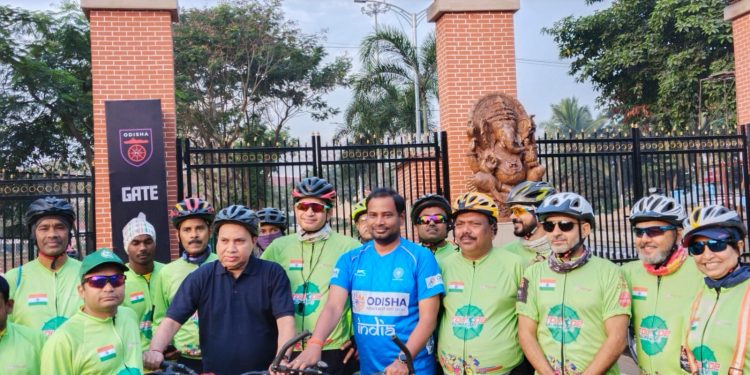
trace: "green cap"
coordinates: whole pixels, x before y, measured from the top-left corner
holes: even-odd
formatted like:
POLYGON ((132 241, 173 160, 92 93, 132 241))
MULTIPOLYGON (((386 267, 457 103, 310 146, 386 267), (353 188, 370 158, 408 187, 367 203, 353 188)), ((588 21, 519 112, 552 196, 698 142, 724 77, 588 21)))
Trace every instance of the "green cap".
POLYGON ((101 248, 85 257, 82 262, 80 272, 80 277, 82 278, 93 269, 104 264, 112 264, 116 266, 125 273, 128 269, 127 267, 123 262, 120 257, 111 250, 107 248, 101 248))

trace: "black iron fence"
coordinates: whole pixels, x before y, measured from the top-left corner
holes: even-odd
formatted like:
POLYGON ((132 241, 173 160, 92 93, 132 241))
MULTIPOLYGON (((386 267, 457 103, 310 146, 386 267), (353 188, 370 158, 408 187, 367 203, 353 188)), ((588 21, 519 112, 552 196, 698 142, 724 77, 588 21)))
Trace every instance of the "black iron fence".
MULTIPOLYGON (((287 211, 292 229, 295 222, 292 207, 291 192, 295 183, 308 176, 318 176, 326 179, 334 185, 338 193, 337 205, 334 209, 331 224, 339 233, 352 234, 351 207, 372 189, 385 186, 395 188, 409 202, 426 193, 448 194, 446 145, 447 137, 445 133, 433 133, 421 140, 400 138, 377 144, 349 144, 345 142, 322 143, 320 135, 313 135, 308 143, 297 142, 276 147, 239 147, 227 149, 210 149, 193 147, 189 140, 179 139, 177 143, 178 163, 178 197, 199 196, 210 201, 217 208, 240 203, 256 209, 271 206, 287 211)), ((413 236, 412 229, 408 226, 406 235, 413 236)))
POLYGON ((580 135, 545 137, 538 140, 540 161, 547 168, 546 179, 560 190, 578 192, 590 200, 595 210, 597 225, 589 241, 596 254, 617 261, 632 259, 637 257, 633 244, 633 236, 628 219, 631 205, 651 190, 660 190, 681 202, 689 213, 697 206, 709 204, 721 204, 739 211, 746 223, 750 214, 747 160, 748 156, 746 127, 742 126, 736 134, 733 129, 727 130, 728 134, 671 134, 659 136, 644 134, 637 128, 632 128, 629 134, 603 131, 596 134, 584 136, 580 135))
POLYGON ((24 173, 12 173, 0 172, 0 248, 2 256, 0 263, 0 272, 4 272, 23 263, 27 262, 35 257, 34 251, 30 251, 29 240, 30 234, 23 222, 23 216, 29 204, 34 200, 44 196, 54 196, 68 200, 77 212, 77 220, 69 252, 75 255, 84 254, 94 249, 95 222, 93 218, 93 178, 88 175, 69 174, 43 175, 24 173))

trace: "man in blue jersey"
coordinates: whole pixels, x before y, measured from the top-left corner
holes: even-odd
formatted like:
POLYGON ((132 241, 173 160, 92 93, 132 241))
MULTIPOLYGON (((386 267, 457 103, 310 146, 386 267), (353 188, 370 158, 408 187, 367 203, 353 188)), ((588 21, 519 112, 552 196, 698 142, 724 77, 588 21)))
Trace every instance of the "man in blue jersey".
POLYGON ((307 347, 291 365, 296 368, 303 368, 315 365, 321 356, 321 346, 338 322, 346 304, 351 296, 353 327, 358 348, 362 375, 383 371, 389 375, 407 375, 406 357, 389 338, 395 334, 405 343, 414 360, 414 369, 417 374, 435 374, 434 346, 432 339, 440 303, 440 296, 444 291, 442 277, 436 261, 430 250, 415 244, 400 236, 400 229, 405 220, 405 201, 397 192, 388 188, 378 188, 367 197, 367 215, 373 240, 341 256, 332 275, 328 300, 318 320, 314 333, 307 343, 307 347))

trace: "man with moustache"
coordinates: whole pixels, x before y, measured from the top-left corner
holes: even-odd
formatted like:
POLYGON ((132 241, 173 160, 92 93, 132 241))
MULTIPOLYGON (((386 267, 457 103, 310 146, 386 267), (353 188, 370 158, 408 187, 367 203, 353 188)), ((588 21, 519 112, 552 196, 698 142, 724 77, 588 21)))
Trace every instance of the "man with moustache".
POLYGON ((430 249, 438 261, 453 253, 457 252, 458 248, 456 245, 447 240, 448 232, 452 229, 451 208, 450 204, 447 199, 442 196, 435 194, 427 194, 418 198, 413 204, 411 215, 412 223, 416 226, 417 232, 421 245, 430 249))
POLYGON ((405 220, 405 201, 398 193, 389 188, 374 189, 367 199, 368 222, 373 236, 373 240, 343 255, 334 269, 328 299, 305 350, 290 364, 295 368, 306 368, 320 361, 323 343, 336 326, 351 298, 352 316, 362 375, 382 371, 390 375, 407 375, 406 357, 389 338, 396 334, 406 345, 414 360, 414 369, 417 374, 435 374, 435 364, 432 341, 432 334, 435 328, 441 295, 444 291, 442 279, 436 260, 429 250, 400 237, 401 226, 405 220))
POLYGON ((81 301, 76 289, 80 282, 79 271, 82 263, 67 256, 66 250, 69 246, 76 216, 72 206, 67 201, 53 197, 45 197, 32 202, 25 214, 24 221, 31 235, 29 243, 38 249, 37 259, 7 272, 5 276, 10 286, 10 298, 15 301, 13 312, 10 317, 11 322, 41 331, 49 336, 69 318, 76 313, 81 301))
MULTIPOLYGON (((329 296, 330 282, 334 267, 341 256, 350 250, 360 246, 359 240, 334 232, 328 223, 337 194, 333 186, 323 178, 310 177, 302 180, 296 185, 292 193, 295 204, 294 209, 297 225, 297 232, 275 240, 266 250, 260 258, 280 264, 284 269, 291 285, 291 290, 295 305, 295 327, 298 332, 305 330, 313 331, 329 296)), ((347 353, 351 345, 351 321, 350 312, 347 307, 336 327, 323 346, 322 360, 328 364, 328 373, 334 375, 351 373, 356 371, 353 361, 348 361, 347 353)), ((303 344, 294 350, 298 353, 307 345, 303 344)))
POLYGON ((200 326, 200 340, 203 364, 201 372, 219 375, 234 375, 249 371, 261 371, 268 369, 279 348, 294 336, 294 311, 288 279, 280 265, 253 256, 258 234, 259 221, 254 211, 242 205, 232 205, 223 209, 217 214, 213 223, 218 260, 202 266, 187 276, 174 298, 151 343, 150 349, 144 353, 144 361, 148 369, 158 368, 164 359, 163 352, 179 328, 197 311, 201 311, 200 326))
POLYGON ((138 323, 138 318, 132 309, 121 306, 124 298, 125 284, 127 268, 116 254, 109 249, 101 249, 84 257, 80 270, 78 292, 84 304, 68 321, 52 334, 42 349, 41 358, 41 373, 61 375, 95 374, 140 375, 143 371, 138 323))
MULTIPOLYGON (((170 213, 171 220, 177 231, 177 235, 183 251, 181 257, 163 267, 152 280, 154 311, 154 333, 163 319, 177 292, 186 277, 204 264, 210 263, 218 259, 209 245, 210 233, 210 226, 214 217, 215 211, 211 204, 200 198, 192 197, 177 203, 170 213)), ((174 359, 196 371, 201 371, 202 367, 201 358, 202 358, 199 338, 198 313, 196 312, 187 323, 183 325, 174 337, 173 345, 177 351, 170 350, 165 353, 166 358, 174 359)))
POLYGON ((516 255, 493 247, 492 243, 497 231, 498 207, 492 198, 483 193, 471 192, 462 195, 456 199, 453 210, 454 233, 460 252, 448 255, 440 261, 443 279, 447 286, 446 294, 442 301, 443 312, 438 331, 438 357, 444 373, 449 374, 521 374, 534 373, 528 364, 524 362, 523 353, 518 343, 517 316, 515 307, 516 295, 523 271, 523 260, 516 255))
POLYGON ((145 214, 139 212, 138 216, 129 221, 123 228, 123 240, 128 259, 126 275, 127 279, 125 286, 125 297, 123 305, 132 308, 136 313, 139 319, 142 349, 147 350, 153 333, 152 329, 154 309, 152 286, 151 282, 165 265, 155 261, 156 249, 156 232, 154 226, 146 220, 145 214))
POLYGON ((595 226, 594 212, 589 202, 577 193, 558 193, 547 197, 536 211, 553 251, 547 261, 534 264, 526 269, 517 295, 518 329, 519 341, 526 356, 540 375, 588 373, 613 375, 620 373, 616 363, 627 342, 627 329, 631 306, 630 291, 619 267, 604 259, 592 255, 584 242, 595 226))
POLYGON ((683 221, 687 218, 683 208, 675 199, 658 194, 654 194, 640 199, 633 205, 629 218, 635 238, 635 244, 640 260, 625 264, 622 268, 624 274, 631 288, 632 304, 632 324, 634 328, 637 353, 637 362, 642 374, 650 375, 659 374, 676 374, 681 372, 680 363, 680 347, 683 338, 682 334, 689 329, 687 321, 692 302, 703 285, 703 275, 698 269, 695 263, 689 259, 687 249, 681 246, 683 221))
POLYGON ((511 218, 514 229, 513 233, 518 239, 509 243, 502 247, 502 251, 508 251, 520 256, 524 261, 524 267, 546 260, 551 252, 547 239, 535 212, 546 197, 556 193, 555 188, 545 181, 524 181, 513 187, 509 193, 506 204, 511 211, 511 218))

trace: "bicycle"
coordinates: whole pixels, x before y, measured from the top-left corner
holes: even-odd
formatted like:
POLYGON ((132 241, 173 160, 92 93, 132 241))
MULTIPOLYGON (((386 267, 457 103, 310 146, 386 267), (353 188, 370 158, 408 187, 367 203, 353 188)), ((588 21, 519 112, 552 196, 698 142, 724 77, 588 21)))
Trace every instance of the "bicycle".
MULTIPOLYGON (((280 364, 287 350, 311 335, 309 331, 305 330, 295 336, 284 344, 275 357, 271 365, 271 370, 274 372, 281 373, 307 375, 327 375, 326 371, 328 366, 325 362, 319 361, 316 366, 307 368, 300 370, 294 369, 280 364)), ((270 375, 270 371, 266 370, 262 371, 255 371, 245 372, 239 375, 270 375)))
POLYGON ((153 375, 198 375, 200 374, 186 366, 182 364, 176 362, 170 361, 163 361, 160 366, 160 371, 152 372, 148 374, 153 375))
MULTIPOLYGON (((391 335, 391 339, 399 348, 404 354, 406 358, 406 364, 408 371, 410 375, 415 375, 413 360, 411 353, 404 343, 395 335, 391 335)), ((385 373, 384 371, 373 374, 376 375, 384 375, 385 373)))

